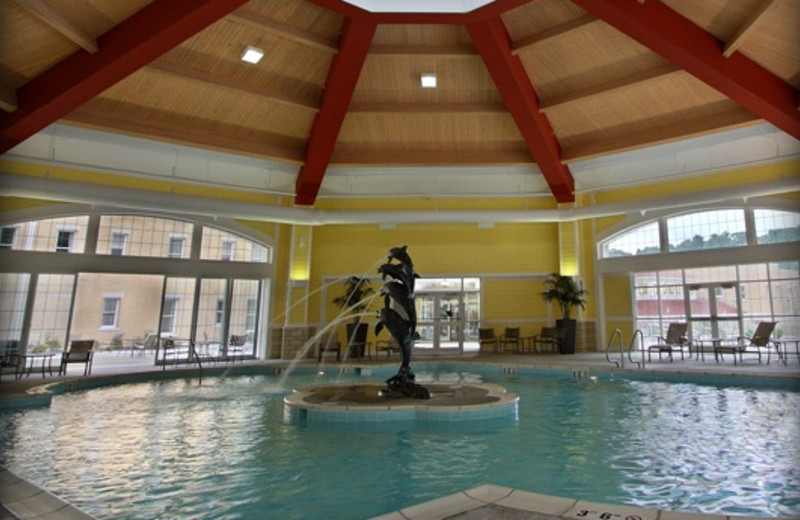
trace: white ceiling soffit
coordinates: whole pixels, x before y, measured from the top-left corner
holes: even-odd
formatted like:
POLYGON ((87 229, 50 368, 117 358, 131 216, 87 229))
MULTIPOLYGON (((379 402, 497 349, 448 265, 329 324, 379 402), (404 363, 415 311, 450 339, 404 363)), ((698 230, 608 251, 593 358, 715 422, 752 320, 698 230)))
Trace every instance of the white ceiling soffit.
POLYGON ((345 2, 370 12, 403 12, 426 13, 466 13, 493 2, 495 0, 344 0, 345 2))
MULTIPOLYGON (((22 143, 7 153, 5 158, 71 168, 254 192, 293 196, 299 166, 266 160, 55 124, 22 143)), ((800 157, 800 142, 769 124, 762 124, 726 132, 570 164, 578 194, 645 184, 723 170, 787 160, 800 157)), ((536 166, 524 167, 419 167, 329 168, 320 189, 320 198, 430 197, 435 198, 484 197, 553 197, 536 166)))

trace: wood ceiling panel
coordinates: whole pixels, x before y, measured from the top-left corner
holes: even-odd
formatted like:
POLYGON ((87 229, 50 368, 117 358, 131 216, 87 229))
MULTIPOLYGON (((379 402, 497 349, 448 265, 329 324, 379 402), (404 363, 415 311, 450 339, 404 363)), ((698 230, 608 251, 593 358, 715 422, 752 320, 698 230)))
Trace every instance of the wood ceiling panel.
POLYGON ((373 42, 373 46, 387 45, 392 46, 400 45, 407 46, 472 46, 470 38, 463 26, 440 24, 411 25, 383 24, 378 26, 373 42))
POLYGON ((545 31, 551 28, 568 22, 586 14, 585 11, 568 0, 536 0, 500 15, 512 41, 519 40, 528 35, 545 31))
POLYGON ((114 112, 116 106, 139 106, 142 111, 151 111, 164 117, 164 121, 174 118, 190 117, 198 121, 207 121, 206 128, 216 124, 234 126, 238 128, 270 129, 273 133, 299 138, 305 138, 314 113, 309 111, 269 102, 250 94, 222 89, 173 76, 166 76, 144 69, 131 76, 128 80, 109 89, 100 96, 104 106, 114 112))
POLYGON ((539 97, 543 100, 592 85, 598 85, 606 82, 613 78, 624 77, 661 66, 665 61, 644 47, 614 29, 602 24, 591 24, 563 36, 546 40, 538 44, 527 48, 519 55, 539 97))
POLYGON ((340 134, 340 143, 357 143, 361 146, 371 145, 386 149, 434 149, 444 143, 448 143, 446 148, 463 150, 478 147, 482 149, 492 149, 494 143, 522 142, 522 138, 511 116, 507 114, 464 114, 443 116, 435 114, 386 114, 380 116, 350 113, 346 118, 340 134))
MULTIPOLYGON (((705 112, 716 113, 720 111, 720 103, 728 100, 725 96, 686 73, 681 73, 663 77, 624 91, 617 91, 593 98, 575 101, 562 109, 556 108, 546 111, 556 133, 562 142, 567 141, 572 137, 590 133, 595 134, 598 139, 605 139, 608 133, 618 132, 620 128, 629 127, 635 132, 640 130, 642 124, 652 125, 654 121, 662 121, 668 125, 679 124, 682 118, 705 112)), ((736 103, 728 102, 730 107, 735 107, 736 103)))
POLYGON ((726 41, 730 37, 735 34, 738 29, 759 6, 765 0, 709 0, 697 1, 675 0, 660 0, 668 7, 702 28, 722 41, 726 41))
POLYGON ((343 18, 335 12, 324 9, 304 0, 252 0, 244 7, 247 9, 267 17, 279 23, 332 40, 336 40, 341 30, 343 18))
POLYGON ((496 103, 502 101, 492 80, 478 54, 469 59, 458 58, 452 59, 430 56, 399 56, 369 55, 362 70, 353 99, 353 103, 373 103, 380 102, 403 103, 496 103), (436 72, 438 85, 436 89, 423 89, 420 84, 420 75, 424 72, 436 72))
POLYGON ((800 2, 791 0, 776 0, 773 8, 765 15, 758 30, 748 34, 739 50, 749 58, 759 63, 768 70, 791 84, 796 88, 800 89, 800 36, 800 2))
POLYGON ((6 89, 16 89, 74 52, 78 47, 39 18, 34 16, 11 0, 0 2, 0 85, 6 89))
POLYGON ((69 124, 100 130, 112 129, 117 133, 148 138, 154 138, 174 143, 195 146, 221 151, 296 163, 301 162, 304 156, 305 141, 276 135, 269 132, 259 132, 248 129, 243 130, 232 126, 218 126, 210 129, 206 122, 189 118, 174 118, 169 114, 151 110, 143 111, 139 107, 116 104, 116 110, 112 112, 103 101, 93 100, 67 116, 63 121, 69 124))
POLYGON ((53 8, 89 35, 95 38, 101 35, 119 23, 150 4, 152 0, 128 0, 124 2, 103 0, 46 0, 47 5, 53 8))
MULTIPOLYGON (((291 41, 271 33, 257 30, 239 23, 222 20, 198 35, 190 39, 171 51, 165 56, 168 60, 213 73, 230 75, 236 78, 253 82, 271 83, 277 78, 285 78, 290 84, 285 86, 293 89, 305 84, 314 84, 320 88, 324 82, 332 55, 291 41), (241 54, 247 45, 253 45, 265 50, 265 56, 257 65, 240 61, 241 54)), ((273 87, 280 88, 280 84, 273 87)))

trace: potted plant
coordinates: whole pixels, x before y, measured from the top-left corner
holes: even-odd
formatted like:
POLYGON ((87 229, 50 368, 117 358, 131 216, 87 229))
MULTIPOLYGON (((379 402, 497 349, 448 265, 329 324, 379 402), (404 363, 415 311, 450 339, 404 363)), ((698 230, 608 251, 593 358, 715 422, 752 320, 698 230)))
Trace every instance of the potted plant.
POLYGON ((361 322, 361 315, 368 308, 368 304, 363 301, 374 293, 370 280, 366 278, 355 276, 350 276, 343 282, 344 292, 333 300, 334 304, 344 311, 354 316, 353 322, 346 325, 349 357, 358 358, 363 357, 366 344, 366 338, 368 331, 368 324, 361 322))
POLYGON ((574 307, 579 306, 584 310, 588 292, 582 288, 575 277, 552 273, 544 281, 546 290, 540 294, 546 302, 556 302, 561 310, 562 318, 556 321, 556 325, 563 331, 560 349, 562 354, 574 354, 575 346, 576 320, 571 318, 571 312, 574 307))

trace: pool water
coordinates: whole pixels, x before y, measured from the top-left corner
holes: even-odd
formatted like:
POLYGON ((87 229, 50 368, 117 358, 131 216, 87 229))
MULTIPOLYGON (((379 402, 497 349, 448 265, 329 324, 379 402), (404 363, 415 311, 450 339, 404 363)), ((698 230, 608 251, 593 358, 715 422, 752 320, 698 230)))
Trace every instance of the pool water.
MULTIPOLYGON (((800 392, 793 388, 764 388, 631 380, 609 374, 577 378, 565 370, 504 377, 495 368, 434 366, 417 370, 418 380, 481 381, 498 383, 520 395, 518 417, 471 423, 300 424, 285 421, 282 398, 288 391, 277 387, 277 376, 257 375, 225 378, 183 379, 129 384, 55 396, 49 408, 8 411, 0 414, 0 463, 102 519, 363 519, 488 483, 552 495, 689 512, 763 516, 800 516, 800 392)), ((286 387, 333 381, 331 377, 291 376, 286 387)))

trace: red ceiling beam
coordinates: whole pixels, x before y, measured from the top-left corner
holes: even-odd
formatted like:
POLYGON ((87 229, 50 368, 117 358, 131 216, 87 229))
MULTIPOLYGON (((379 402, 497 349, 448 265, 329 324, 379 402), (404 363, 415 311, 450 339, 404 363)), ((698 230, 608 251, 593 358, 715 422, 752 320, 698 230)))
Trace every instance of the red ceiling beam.
POLYGON ((512 54, 509 36, 502 21, 498 16, 490 20, 466 25, 467 29, 475 46, 479 52, 525 141, 558 203, 574 202, 574 180, 568 167, 562 163, 560 147, 547 117, 540 111, 537 97, 520 59, 512 54))
POLYGON ((362 68, 367 56, 377 25, 371 17, 355 19, 346 18, 343 25, 338 53, 334 56, 329 70, 321 100, 320 107, 312 126, 306 149, 306 160, 297 177, 295 195, 295 203, 299 205, 313 205, 315 201, 326 170, 328 166, 362 68))
POLYGON ((723 56, 724 43, 679 14, 660 1, 635 2, 630 0, 572 0, 578 5, 593 15, 609 24, 740 104, 757 116, 764 119, 794 137, 800 140, 800 113, 798 109, 798 91, 789 84, 738 52, 727 58, 723 56))
POLYGON ((80 50, 17 90, 18 109, 11 113, 0 113, 0 155, 85 103, 116 83, 247 2, 249 0, 155 0, 98 38, 98 53, 92 54, 80 50))

